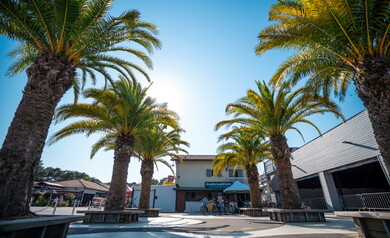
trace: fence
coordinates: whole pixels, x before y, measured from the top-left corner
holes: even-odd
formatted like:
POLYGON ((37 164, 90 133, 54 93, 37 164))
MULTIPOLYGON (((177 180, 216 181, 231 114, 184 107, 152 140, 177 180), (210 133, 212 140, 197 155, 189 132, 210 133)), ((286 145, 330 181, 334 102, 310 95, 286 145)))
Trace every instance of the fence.
POLYGON ((304 204, 308 206, 312 209, 327 209, 327 205, 325 199, 323 198, 304 198, 300 200, 302 201, 300 202, 306 203, 304 204))
POLYGON ((341 203, 343 207, 344 210, 390 210, 390 192, 385 192, 381 193, 367 193, 348 195, 344 195, 340 196, 341 203))

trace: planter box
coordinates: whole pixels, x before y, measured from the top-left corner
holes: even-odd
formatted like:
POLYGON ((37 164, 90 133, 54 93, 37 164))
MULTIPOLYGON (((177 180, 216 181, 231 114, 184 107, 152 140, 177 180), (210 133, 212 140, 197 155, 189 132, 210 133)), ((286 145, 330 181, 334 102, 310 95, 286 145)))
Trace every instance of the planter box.
POLYGON ((243 214, 247 216, 258 217, 262 216, 262 208, 240 208, 240 212, 241 210, 243 214))
POLYGON ((263 209, 268 212, 271 220, 279 221, 284 222, 325 222, 326 220, 324 214, 327 210, 317 209, 267 209, 263 209))
POLYGON ((67 236, 68 228, 71 222, 81 221, 85 219, 85 216, 66 216, 59 215, 55 216, 40 216, 36 218, 31 218, 14 220, 6 221, 0 221, 0 237, 3 238, 23 238, 27 237, 32 238, 63 238, 67 236))
POLYGON ((141 217, 159 217, 159 213, 161 209, 159 208, 140 209, 138 208, 126 208, 127 211, 141 211, 145 212, 139 215, 141 217))
POLYGON ((85 218, 84 223, 130 223, 137 222, 139 219, 139 215, 145 213, 142 211, 76 211, 79 213, 84 213, 86 216, 86 220, 85 218))
POLYGON ((390 212, 335 212, 336 215, 342 217, 349 217, 353 218, 355 225, 360 237, 369 238, 386 238, 390 237, 390 212))

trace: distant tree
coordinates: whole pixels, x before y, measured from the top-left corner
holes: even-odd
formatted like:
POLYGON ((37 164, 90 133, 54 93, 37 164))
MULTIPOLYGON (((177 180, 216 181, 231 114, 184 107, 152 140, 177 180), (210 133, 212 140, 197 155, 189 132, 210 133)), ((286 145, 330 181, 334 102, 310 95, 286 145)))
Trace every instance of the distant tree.
POLYGON ((151 185, 159 185, 159 180, 153 178, 151 181, 151 185))
MULTIPOLYGON (((134 182, 130 182, 132 183, 127 183, 128 186, 131 187, 136 184, 138 183, 134 182)), ((109 182, 108 184, 110 184, 109 182)))
POLYGON ((84 179, 84 180, 93 182, 102 183, 99 179, 92 177, 91 177, 87 174, 83 172, 64 170, 64 171, 59 168, 54 168, 50 167, 44 168, 42 161, 41 163, 40 161, 39 165, 36 177, 35 176, 35 181, 52 181, 50 182, 61 181, 79 179, 84 179))
POLYGON ((158 185, 163 185, 164 183, 167 179, 167 177, 163 177, 165 178, 160 179, 158 185))

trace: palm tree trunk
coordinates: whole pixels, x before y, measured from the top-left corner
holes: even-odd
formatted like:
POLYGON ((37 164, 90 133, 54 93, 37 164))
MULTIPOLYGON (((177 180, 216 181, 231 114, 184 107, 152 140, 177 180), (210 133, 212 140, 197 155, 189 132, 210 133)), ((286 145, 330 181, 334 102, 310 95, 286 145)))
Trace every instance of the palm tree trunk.
POLYGON ((48 132, 56 106, 67 90, 71 87, 75 74, 75 69, 72 62, 68 62, 65 58, 52 53, 46 53, 38 55, 34 63, 27 70, 28 81, 25 87, 22 99, 17 109, 7 134, 0 151, 0 217, 6 217, 25 216, 29 214, 29 203, 36 170, 38 166, 48 132))
POLYGON ((119 136, 116 140, 114 150, 114 161, 111 182, 109 191, 105 207, 105 211, 121 211, 125 209, 126 186, 127 182, 128 169, 130 161, 134 146, 134 138, 131 136, 126 136, 122 135, 124 136, 119 136))
POLYGON ((367 58, 363 63, 358 74, 357 73, 354 82, 359 96, 367 110, 378 146, 387 168, 387 172, 390 172, 390 58, 375 59, 371 59, 367 58))
POLYGON ((271 152, 273 156, 276 168, 276 172, 278 176, 279 183, 281 196, 282 200, 282 208, 287 209, 297 209, 301 207, 300 202, 298 197, 298 193, 293 179, 293 175, 291 169, 291 161, 290 163, 291 154, 288 146, 286 137, 283 135, 274 135, 270 137, 271 148, 271 152))
POLYGON ((258 170, 256 165, 252 165, 250 166, 246 166, 246 174, 248 179, 248 183, 250 188, 250 195, 251 207, 254 208, 261 208, 261 196, 259 188, 259 181, 258 176, 259 178, 258 170))
POLYGON ((141 169, 142 182, 141 185, 141 192, 140 197, 139 208, 144 209, 149 209, 150 207, 150 193, 152 180, 154 172, 154 167, 153 160, 149 160, 145 159, 147 160, 142 160, 141 169))

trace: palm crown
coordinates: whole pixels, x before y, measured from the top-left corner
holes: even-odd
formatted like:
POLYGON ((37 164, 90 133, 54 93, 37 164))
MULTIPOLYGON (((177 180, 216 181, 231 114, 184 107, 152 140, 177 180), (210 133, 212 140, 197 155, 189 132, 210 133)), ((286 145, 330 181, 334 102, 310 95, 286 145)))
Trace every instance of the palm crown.
POLYGON ((235 123, 238 123, 247 126, 234 129, 226 135, 234 134, 238 130, 256 131, 265 136, 284 135, 286 131, 291 129, 297 131, 303 137, 299 129, 295 127, 296 122, 306 123, 314 127, 320 133, 321 133, 317 126, 306 117, 319 113, 331 112, 343 118, 337 105, 332 101, 325 97, 314 97, 310 94, 307 94, 306 89, 302 88, 292 91, 290 86, 286 83, 277 88, 270 89, 265 82, 256 82, 258 91, 248 90, 247 95, 241 98, 235 103, 230 103, 225 110, 228 115, 234 115, 235 118, 219 122, 215 128, 219 128, 224 125, 230 126, 235 123))
POLYGON ((332 89, 338 95, 343 96, 354 75, 359 72, 361 65, 367 60, 389 56, 390 37, 390 5, 387 1, 379 0, 369 0, 365 1, 353 0, 338 1, 332 0, 282 0, 271 7, 269 14, 270 20, 277 22, 262 30, 259 35, 260 42, 256 49, 256 54, 262 54, 269 49, 293 49, 298 51, 283 64, 272 78, 273 83, 278 84, 286 78, 295 84, 299 79, 309 76, 308 83, 319 93, 321 89, 324 95, 329 95, 332 89))
POLYGON ((152 128, 149 128, 142 132, 135 144, 134 152, 134 156, 142 160, 149 160, 155 163, 156 167, 158 162, 163 164, 170 168, 174 175, 174 172, 171 166, 167 161, 162 158, 169 157, 177 159, 182 162, 181 158, 178 154, 179 152, 188 153, 186 150, 181 147, 183 146, 189 147, 189 143, 180 139, 180 133, 184 131, 179 128, 170 131, 166 131, 166 125, 158 125, 152 128))
POLYGON ((103 136, 92 146, 91 158, 101 149, 109 150, 114 148, 116 140, 119 136, 129 136, 136 140, 145 129, 159 123, 173 128, 177 128, 177 115, 173 112, 167 109, 165 104, 157 104, 155 100, 146 96, 147 88, 142 88, 140 84, 136 82, 129 82, 122 78, 122 80, 115 82, 114 87, 110 87, 106 90, 94 89, 85 90, 83 94, 86 98, 90 98, 94 100, 92 104, 69 104, 61 106, 57 109, 56 118, 57 122, 74 117, 80 117, 87 118, 82 120, 72 123, 53 135, 50 140, 53 143, 65 137, 75 134, 84 133, 88 136, 98 132, 103 133, 103 136))
POLYGON ((248 166, 255 166, 259 163, 266 158, 270 158, 269 142, 264 142, 264 139, 261 135, 247 132, 245 129, 240 131, 241 128, 236 128, 237 133, 225 135, 225 134, 220 136, 220 140, 225 139, 231 139, 232 141, 223 144, 219 146, 217 150, 217 154, 213 162, 214 174, 218 174, 222 169, 225 169, 231 166, 235 167, 239 166, 245 169, 247 165, 248 166))
POLYGON ((161 43, 154 35, 158 33, 157 26, 140 20, 140 13, 134 10, 125 12, 118 17, 112 17, 107 12, 112 0, 55 0, 51 1, 41 0, 6 0, 0 2, 0 34, 21 42, 20 47, 9 53, 13 56, 18 57, 17 61, 8 69, 11 75, 21 72, 34 62, 37 55, 52 52, 63 56, 77 68, 81 70, 81 77, 73 83, 76 93, 83 84, 84 85, 88 76, 95 82, 97 72, 101 73, 106 80, 113 81, 106 69, 109 68, 115 70, 128 79, 135 78, 133 69, 138 71, 149 79, 147 73, 137 65, 126 60, 106 53, 118 51, 126 52, 142 60, 148 67, 152 67, 152 63, 149 57, 144 53, 120 43, 127 41, 135 43, 152 52, 155 47, 159 48, 161 43))
POLYGON ((214 159, 212 164, 215 174, 219 174, 222 169, 226 169, 231 166, 234 166, 234 169, 241 167, 245 170, 248 180, 250 191, 251 207, 257 208, 261 208, 260 200, 261 202, 261 196, 259 190, 259 176, 257 166, 257 164, 266 158, 270 158, 270 146, 268 142, 264 142, 264 137, 256 132, 249 132, 242 127, 240 128, 235 128, 233 134, 229 133, 221 135, 220 140, 224 139, 231 140, 231 141, 225 143, 218 147, 218 153, 214 159))

